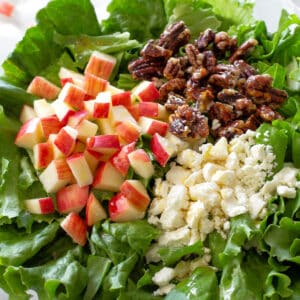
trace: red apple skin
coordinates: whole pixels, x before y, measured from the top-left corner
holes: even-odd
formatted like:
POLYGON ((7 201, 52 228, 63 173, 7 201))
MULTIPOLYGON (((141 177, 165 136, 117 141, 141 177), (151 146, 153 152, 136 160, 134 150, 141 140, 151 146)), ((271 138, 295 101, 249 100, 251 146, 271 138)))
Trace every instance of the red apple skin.
POLYGON ((142 132, 151 135, 155 135, 153 134, 157 133, 162 136, 165 136, 167 133, 169 128, 169 124, 166 122, 165 122, 158 120, 153 119, 146 117, 141 117, 139 121, 140 129, 141 127, 142 132))
POLYGON ((29 85, 27 89, 27 92, 37 96, 44 99, 51 100, 55 99, 58 95, 61 89, 46 79, 40 76, 35 76, 29 85))
POLYGON ((54 134, 58 133, 63 126, 63 125, 55 115, 52 116, 44 117, 40 119, 41 121, 41 125, 43 134, 46 139, 48 139, 50 134, 54 134))
POLYGON ((157 101, 160 97, 159 91, 158 91, 153 82, 149 82, 143 81, 145 82, 141 82, 139 87, 142 86, 144 86, 143 87, 136 95, 141 102, 146 101, 144 102, 153 101, 157 101))
POLYGON ((52 145, 48 142, 43 142, 45 143, 40 143, 35 145, 33 149, 34 155, 34 167, 37 169, 42 169, 47 167, 54 158, 54 154, 52 145))
POLYGON ((25 200, 25 206, 30 213, 37 214, 50 214, 55 212, 55 208, 54 206, 52 197, 44 197, 42 198, 38 198, 25 200))
POLYGON ((107 118, 109 114, 110 108, 110 104, 109 102, 103 103, 99 102, 95 102, 94 105, 94 109, 92 117, 95 118, 107 118))
POLYGON ((86 73, 84 79, 84 89, 87 95, 91 96, 94 98, 101 92, 105 90, 107 88, 108 82, 108 81, 104 79, 89 73, 86 73))
POLYGON ((120 93, 119 93, 111 96, 112 104, 113 106, 122 105, 126 107, 129 107, 131 104, 131 92, 129 91, 125 91, 120 93))
POLYGON ((136 142, 132 142, 132 143, 123 146, 120 151, 111 157, 110 161, 112 164, 117 170, 120 173, 125 177, 129 169, 130 165, 128 158, 128 154, 134 151, 136 142))
POLYGON ((137 102, 136 104, 132 104, 132 105, 127 107, 128 110, 135 120, 138 121, 140 117, 139 110, 139 105, 137 102))
POLYGON ((60 225, 68 235, 72 238, 74 242, 82 246, 86 245, 87 237, 87 226, 85 222, 78 214, 74 212, 70 212, 61 223, 60 225))
POLYGON ((88 112, 84 110, 79 110, 81 111, 77 111, 68 118, 68 120, 67 124, 72 127, 74 128, 79 125, 82 121, 88 118, 88 112))
POLYGON ((85 212, 87 225, 90 226, 91 226, 102 220, 107 218, 107 215, 103 207, 99 201, 92 192, 91 192, 87 201, 85 212))
POLYGON ((62 87, 64 87, 67 83, 71 83, 74 84, 74 82, 72 78, 71 77, 67 77, 65 78, 61 78, 60 81, 62 87))
POLYGON ((68 213, 72 211, 77 213, 81 211, 85 206, 86 205, 89 194, 89 188, 88 186, 80 187, 80 186, 76 184, 72 184, 63 188, 56 193, 57 207, 58 211, 63 214, 68 213))
POLYGON ((124 121, 119 123, 115 126, 115 130, 116 134, 120 137, 121 141, 125 143, 126 144, 131 143, 137 141, 140 135, 140 132, 137 127, 133 125, 130 121, 124 121))
POLYGON ((109 208, 108 206, 110 219, 115 222, 124 222, 136 220, 141 219, 143 219, 145 215, 145 211, 141 211, 132 204, 123 194, 119 193, 110 199, 109 204, 109 208))
POLYGON ((84 90, 77 86, 71 83, 66 83, 61 92, 59 96, 60 99, 69 106, 76 110, 81 110, 85 107, 83 107, 83 102, 85 97, 85 93, 84 90))
POLYGON ((141 102, 137 105, 139 105, 139 116, 151 117, 152 118, 158 117, 159 113, 158 108, 158 103, 152 102, 141 102))
POLYGON ((54 141, 55 146, 66 156, 69 156, 73 151, 75 147, 76 143, 76 139, 69 134, 70 133, 66 131, 65 128, 62 128, 57 135, 56 139, 54 141))
POLYGON ((151 141, 150 142, 150 148, 156 160, 160 165, 164 167, 169 159, 170 157, 169 153, 165 150, 163 146, 160 142, 159 137, 160 139, 160 135, 157 133, 155 133, 152 137, 151 141))
POLYGON ((143 186, 140 181, 136 180, 125 180, 121 186, 120 191, 134 206, 142 211, 146 210, 150 202, 150 198, 146 190, 143 186), (141 189, 141 191, 137 190, 137 188, 133 185, 137 184, 141 189))
POLYGON ((100 135, 92 137, 87 138, 87 149, 98 152, 100 153, 113 155, 115 153, 120 149, 120 144, 118 135, 112 135, 106 134, 108 135, 100 135))

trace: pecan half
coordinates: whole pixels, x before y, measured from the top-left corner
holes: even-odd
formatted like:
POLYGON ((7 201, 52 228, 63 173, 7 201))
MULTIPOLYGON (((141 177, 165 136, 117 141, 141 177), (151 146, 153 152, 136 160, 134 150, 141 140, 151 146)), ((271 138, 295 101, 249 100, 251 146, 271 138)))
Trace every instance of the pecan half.
POLYGON ((222 51, 223 52, 228 50, 231 51, 235 50, 235 49, 237 45, 237 41, 236 39, 229 36, 227 32, 222 31, 215 34, 214 42, 215 46, 217 49, 222 51))
POLYGON ((250 38, 252 39, 250 39, 246 41, 238 47, 234 53, 230 56, 229 61, 231 63, 232 63, 236 60, 247 55, 249 51, 251 51, 258 43, 256 39, 250 38))
POLYGON ((161 86, 159 90, 161 100, 167 100, 169 92, 175 92, 181 94, 184 90, 186 87, 186 80, 181 78, 175 78, 168 81, 161 86))
POLYGON ((185 50, 186 52, 187 58, 190 64, 191 65, 195 68, 198 69, 196 68, 202 67, 203 63, 203 58, 204 58, 202 53, 200 53, 198 49, 192 44, 188 44, 185 46, 185 50))
POLYGON ((186 57, 181 57, 175 58, 177 57, 171 57, 168 61, 163 71, 164 77, 169 80, 175 78, 180 78, 184 77, 186 70, 186 66, 187 68, 188 61, 186 57))
POLYGON ((235 119, 236 116, 233 107, 231 105, 219 102, 216 102, 211 105, 211 106, 208 113, 211 120, 216 119, 217 119, 223 124, 225 124, 235 119))
POLYGON ((211 29, 206 29, 202 34, 201 32, 196 42, 197 47, 199 51, 201 51, 205 50, 208 46, 208 45, 214 41, 215 37, 215 32, 211 29))
POLYGON ((265 105, 261 105, 256 111, 256 115, 264 121, 269 122, 271 122, 276 119, 282 119, 282 116, 277 112, 272 109, 269 106, 265 105))
POLYGON ((171 92, 168 94, 168 98, 165 104, 165 108, 170 112, 173 112, 178 109, 178 107, 183 105, 187 102, 185 98, 179 95, 174 93, 175 92, 171 92))
POLYGON ((146 58, 162 58, 165 60, 166 60, 172 55, 172 51, 171 51, 168 49, 166 49, 156 44, 155 43, 153 40, 149 40, 143 48, 140 53, 140 55, 146 58))

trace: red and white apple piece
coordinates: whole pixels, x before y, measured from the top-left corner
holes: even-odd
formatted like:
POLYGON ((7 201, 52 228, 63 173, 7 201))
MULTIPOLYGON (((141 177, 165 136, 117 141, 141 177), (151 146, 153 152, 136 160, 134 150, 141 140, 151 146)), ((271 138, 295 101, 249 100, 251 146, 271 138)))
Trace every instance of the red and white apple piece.
POLYGON ((74 150, 77 136, 77 131, 73 128, 69 126, 64 126, 59 132, 56 137, 54 141, 55 146, 66 156, 69 156, 73 151, 74 150))
POLYGON ((127 144, 135 141, 138 140, 141 131, 139 127, 136 123, 132 123, 131 121, 122 121, 115 126, 115 133, 119 136, 120 140, 123 144, 127 144))
POLYGON ((127 107, 128 110, 132 116, 136 121, 138 121, 140 117, 139 112, 139 103, 136 103, 132 104, 133 105, 127 107))
POLYGON ((60 224, 60 225, 67 234, 71 237, 74 242, 82 246, 86 245, 87 237, 87 226, 85 222, 77 213, 73 212, 70 212, 65 218, 60 224))
POLYGON ((33 146, 33 154, 34 168, 39 170, 47 167, 54 158, 53 148, 50 142, 45 142, 43 143, 39 143, 33 146))
POLYGON ((22 125, 17 135, 15 140, 15 144, 20 147, 31 149, 32 149, 34 145, 39 143, 43 141, 44 137, 43 136, 42 130, 41 123, 40 119, 36 117, 36 118, 31 119, 22 125))
POLYGON ((152 138, 150 142, 150 147, 153 154, 156 160, 161 166, 165 166, 167 162, 171 157, 174 153, 175 149, 171 146, 173 145, 168 142, 168 140, 157 133, 155 133, 152 137, 152 138))
POLYGON ((124 92, 124 90, 122 89, 120 89, 114 86, 109 83, 108 84, 105 91, 110 92, 111 96, 112 95, 124 92))
POLYGON ((23 105, 20 115, 20 120, 22 124, 26 123, 28 121, 36 117, 37 117, 37 116, 34 110, 31 106, 24 104, 26 105, 23 105))
POLYGON ((139 104, 138 102, 139 112, 139 116, 143 116, 153 118, 158 117, 159 112, 158 105, 160 105, 156 102, 140 102, 139 104))
POLYGON ((86 120, 83 120, 82 122, 77 125, 75 129, 77 130, 77 139, 85 143, 87 139, 87 138, 95 136, 98 130, 98 126, 94 123, 90 121, 86 120))
POLYGON ((114 126, 120 123, 121 122, 130 122, 135 125, 137 126, 137 122, 136 121, 125 106, 121 105, 117 105, 119 106, 113 106, 111 109, 111 113, 109 117, 112 125, 114 126))
POLYGON ((143 211, 139 210, 136 206, 132 204, 132 202, 128 199, 121 193, 117 193, 109 202, 109 215, 111 220, 115 222, 123 222, 136 220, 143 219, 145 215, 145 211, 143 211))
POLYGON ((84 152, 83 151, 86 160, 93 175, 98 166, 100 161, 103 161, 103 157, 106 156, 102 154, 91 150, 85 149, 84 152))
POLYGON ((145 188, 141 182, 141 181, 132 179, 134 180, 125 180, 120 187, 120 192, 136 207, 141 211, 145 211, 148 206, 150 202, 150 198, 145 188))
POLYGON ((52 115, 54 116, 49 116, 41 118, 40 119, 43 135, 46 138, 44 139, 48 139, 51 134, 55 134, 59 132, 63 126, 62 124, 57 117, 58 116, 52 115))
POLYGON ((88 117, 88 112, 85 110, 79 110, 81 111, 77 111, 72 115, 68 118, 68 120, 67 125, 72 126, 70 127, 76 128, 82 121, 87 119, 88 117))
POLYGON ((85 143, 81 142, 82 141, 77 140, 75 144, 75 146, 73 152, 74 153, 83 153, 85 151, 86 147, 85 143))
POLYGON ((144 134, 155 135, 153 134, 157 133, 162 136, 165 136, 168 131, 169 125, 168 123, 158 120, 150 118, 144 117, 140 117, 139 121, 139 125, 141 129, 141 132, 144 134))
POLYGON ((61 158, 62 159, 56 159, 52 161, 40 175, 39 178, 44 188, 47 193, 55 193, 73 180, 73 176, 71 171, 65 159, 61 158))
POLYGON ((142 149, 137 149, 128 154, 128 158, 131 166, 135 172, 137 174, 142 177, 146 179, 150 178, 154 173, 154 168, 152 164, 151 160, 148 154, 142 149))
POLYGON ((111 135, 115 134, 114 126, 113 126, 108 118, 99 118, 101 119, 96 119, 96 121, 99 127, 101 134, 106 135, 111 135))
POLYGON ((144 80, 145 81, 140 82, 132 91, 132 95, 140 101, 146 101, 144 102, 151 101, 157 101, 160 97, 159 91, 158 91, 153 82, 144 80))
POLYGON ((98 94, 106 89, 108 83, 107 80, 89 73, 86 73, 84 77, 84 83, 83 87, 87 95, 91 96, 91 97, 95 98, 98 94))
POLYGON ((40 100, 35 100, 33 103, 33 107, 35 112, 38 117, 43 118, 41 117, 46 117, 50 116, 55 115, 55 113, 54 109, 51 104, 44 99, 38 99, 40 100))
POLYGON ((67 158, 66 160, 77 183, 80 187, 86 186, 92 184, 93 180, 93 176, 89 166, 83 153, 75 153, 67 158))
POLYGON ((105 210, 99 201, 92 192, 91 192, 87 201, 86 207, 85 210, 86 221, 88 226, 91 226, 102 220, 107 218, 107 214, 105 210))
POLYGON ((97 95, 96 99, 88 101, 85 101, 85 109, 89 114, 90 118, 98 119, 99 118, 106 118, 109 116, 111 105, 111 96, 110 92, 101 92, 97 95))
POLYGON ((72 211, 77 213, 81 211, 85 206, 86 205, 89 194, 89 187, 87 186, 81 187, 77 184, 71 184, 61 189, 56 193, 56 197, 57 207, 58 211, 63 214, 68 213, 72 211))
POLYGON ((123 146, 120 151, 111 157, 110 161, 115 168, 120 173, 125 177, 129 169, 130 165, 128 157, 128 154, 132 152, 135 148, 135 142, 133 142, 131 143, 123 146))
POLYGON ((108 80, 109 78, 112 73, 113 69, 116 64, 116 58, 110 55, 106 54, 96 51, 94 51, 90 57, 84 73, 86 74, 89 73, 102 78, 108 80))
POLYGON ((41 98, 44 98, 48 100, 52 100, 56 98, 60 92, 60 88, 55 85, 46 79, 40 76, 35 76, 29 85, 27 89, 27 92, 37 96, 41 98))
POLYGON ((118 135, 113 134, 115 135, 99 135, 87 138, 87 149, 98 152, 103 154, 112 155, 117 152, 120 148, 119 138, 118 135))
POLYGON ((67 124, 69 117, 75 114, 76 110, 72 108, 65 103, 57 99, 58 100, 53 101, 51 104, 53 107, 56 115, 59 120, 63 125, 67 124))
POLYGON ((55 212, 55 208, 54 206, 52 197, 44 197, 40 198, 28 199, 24 201, 25 206, 27 211, 33 214, 48 214, 53 213, 55 212))
POLYGON ((74 84, 67 82, 64 86, 61 91, 59 95, 58 100, 64 103, 71 108, 77 110, 81 110, 85 107, 83 107, 83 102, 85 98, 85 91, 81 88, 77 86, 74 84))
POLYGON ((48 140, 48 141, 50 144, 52 146, 54 159, 66 158, 65 157, 65 155, 58 149, 54 143, 55 140, 57 136, 57 134, 50 134, 48 140))
POLYGON ((111 96, 112 104, 113 106, 122 105, 126 107, 127 107, 131 105, 131 92, 129 91, 125 91, 118 93, 114 94, 111 96))
POLYGON ((63 81, 70 82, 71 82, 75 84, 75 85, 80 87, 83 88, 84 76, 81 74, 65 68, 63 67, 61 67, 61 68, 58 75, 62 83, 63 81))
POLYGON ((97 189, 106 190, 115 192, 119 191, 120 187, 124 180, 124 178, 113 166, 110 162, 100 162, 100 163, 97 170, 95 176, 94 175, 93 187, 97 189))

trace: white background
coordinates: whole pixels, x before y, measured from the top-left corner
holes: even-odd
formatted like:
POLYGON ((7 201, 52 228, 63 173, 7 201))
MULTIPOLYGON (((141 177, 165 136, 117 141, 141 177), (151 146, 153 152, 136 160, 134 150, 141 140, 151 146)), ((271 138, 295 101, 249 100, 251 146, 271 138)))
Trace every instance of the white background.
MULTIPOLYGON (((37 11, 44 6, 45 6, 48 0, 6 0, 15 5, 14 11, 11 17, 6 17, 0 14, 0 65, 13 49, 15 45, 22 37, 26 28, 34 25, 35 21, 34 17, 37 11)), ((256 0, 256 6, 255 4, 254 14, 257 19, 262 19, 266 21, 268 28, 271 32, 276 30, 281 9, 285 8, 290 12, 297 12, 300 16, 300 9, 294 6, 293 2, 297 0, 256 0)), ((107 17, 107 14, 105 9, 110 0, 92 0, 95 6, 97 15, 99 20, 107 17)), ((0 289, 0 300, 7 300, 8 298, 0 289)), ((1 68, 0 73, 1 75, 1 68)))

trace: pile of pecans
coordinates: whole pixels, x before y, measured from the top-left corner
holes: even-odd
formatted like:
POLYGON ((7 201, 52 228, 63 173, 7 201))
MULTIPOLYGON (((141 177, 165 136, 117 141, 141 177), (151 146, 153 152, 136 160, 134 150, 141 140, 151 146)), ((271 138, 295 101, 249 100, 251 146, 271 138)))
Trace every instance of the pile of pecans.
POLYGON ((287 98, 287 92, 272 87, 272 77, 266 74, 261 75, 249 64, 245 60, 248 54, 257 44, 256 39, 249 39, 239 46, 235 38, 231 37, 225 32, 218 32, 208 29, 201 33, 195 43, 189 43, 191 36, 190 30, 185 26, 184 22, 180 21, 169 26, 161 35, 159 39, 148 41, 140 53, 140 57, 130 63, 128 68, 134 79, 143 80, 153 80, 159 89, 161 101, 170 113, 170 131, 174 134, 185 139, 205 138, 210 134, 216 138, 224 136, 229 139, 245 132, 249 129, 254 130, 263 122, 269 122, 283 117, 276 111, 287 98))

